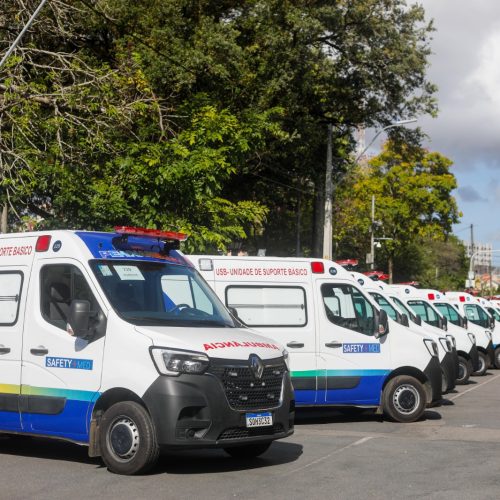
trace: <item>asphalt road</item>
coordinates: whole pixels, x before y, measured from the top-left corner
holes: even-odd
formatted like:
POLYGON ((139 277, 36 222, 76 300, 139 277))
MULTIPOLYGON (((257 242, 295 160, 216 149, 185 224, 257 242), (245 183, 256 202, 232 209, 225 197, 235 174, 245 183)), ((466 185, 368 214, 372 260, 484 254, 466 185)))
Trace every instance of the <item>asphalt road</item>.
POLYGON ((500 499, 500 371, 489 371, 485 377, 474 378, 471 383, 446 396, 445 405, 426 411, 425 420, 412 424, 398 424, 384 421, 374 415, 347 417, 333 411, 302 411, 298 416, 295 434, 291 438, 275 443, 261 458, 240 462, 217 450, 179 453, 162 457, 158 465, 150 475, 139 477, 125 477, 109 473, 97 459, 88 459, 85 448, 66 443, 39 439, 0 437, 0 499, 76 499, 85 498, 120 499, 217 499, 234 498, 257 499, 373 499, 429 498, 434 499, 500 499))

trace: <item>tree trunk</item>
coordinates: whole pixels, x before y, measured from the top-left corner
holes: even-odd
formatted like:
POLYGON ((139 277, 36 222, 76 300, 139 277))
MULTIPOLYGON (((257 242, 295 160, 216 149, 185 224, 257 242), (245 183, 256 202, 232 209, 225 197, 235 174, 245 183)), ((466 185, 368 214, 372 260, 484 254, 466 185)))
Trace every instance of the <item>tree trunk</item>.
POLYGON ((2 208, 1 225, 1 233, 7 233, 8 231, 7 221, 8 211, 8 207, 7 203, 5 203, 2 208))
POLYGON ((393 282, 393 256, 391 255, 389 255, 388 262, 388 268, 389 280, 389 284, 392 284, 393 282))

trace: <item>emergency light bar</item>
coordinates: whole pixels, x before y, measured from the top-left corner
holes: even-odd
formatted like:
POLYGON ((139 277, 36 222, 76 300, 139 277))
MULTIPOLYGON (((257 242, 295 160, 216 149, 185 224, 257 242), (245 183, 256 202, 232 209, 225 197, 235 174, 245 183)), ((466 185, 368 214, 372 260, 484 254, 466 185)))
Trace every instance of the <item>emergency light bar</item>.
POLYGON ((188 237, 186 234, 182 233, 143 228, 126 226, 115 226, 114 228, 116 233, 123 235, 130 235, 137 236, 152 237, 157 238, 163 240, 168 240, 185 241, 188 237))
POLYGON ((435 294, 433 293, 428 293, 428 299, 431 300, 435 300, 435 294))

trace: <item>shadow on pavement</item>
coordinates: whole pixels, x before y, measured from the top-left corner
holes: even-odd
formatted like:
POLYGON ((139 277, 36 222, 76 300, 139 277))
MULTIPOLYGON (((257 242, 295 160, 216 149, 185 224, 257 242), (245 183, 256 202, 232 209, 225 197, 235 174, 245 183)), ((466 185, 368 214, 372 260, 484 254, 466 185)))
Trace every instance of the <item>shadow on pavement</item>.
POLYGON ((88 455, 88 448, 68 442, 51 439, 38 438, 26 436, 11 435, 13 436, 0 436, 0 454, 7 455, 12 455, 37 458, 51 460, 70 461, 87 464, 93 464, 98 466, 102 466, 101 461, 97 458, 90 458, 88 455))
POLYGON ((154 475, 163 473, 172 474, 191 474, 222 473, 255 469, 284 464, 296 461, 302 455, 303 449, 302 445, 279 440, 273 443, 267 452, 258 457, 249 459, 239 459, 231 457, 222 450, 217 449, 195 450, 172 453, 163 453, 158 464, 150 473, 154 475))
POLYGON ((384 416, 375 414, 375 409, 366 409, 351 407, 346 407, 344 408, 304 408, 296 409, 295 416, 295 425, 302 425, 328 423, 342 423, 367 421, 372 422, 381 422, 384 416))

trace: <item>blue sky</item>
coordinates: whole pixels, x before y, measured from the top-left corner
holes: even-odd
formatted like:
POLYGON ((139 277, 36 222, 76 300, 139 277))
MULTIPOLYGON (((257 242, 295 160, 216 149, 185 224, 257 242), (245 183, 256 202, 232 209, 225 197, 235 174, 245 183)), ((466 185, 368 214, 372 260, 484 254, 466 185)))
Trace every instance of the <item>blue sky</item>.
MULTIPOLYGON (((454 193, 463 216, 460 224, 454 227, 455 234, 462 239, 469 241, 469 225, 474 224, 474 238, 477 243, 491 243, 494 249, 500 250, 500 2, 491 0, 416 0, 425 8, 428 19, 433 19, 436 31, 432 34, 430 66, 428 70, 429 79, 439 87, 438 98, 439 113, 437 118, 419 117, 418 124, 429 137, 426 148, 442 153, 454 162, 452 171, 457 178, 459 188, 454 193)), ((500 252, 494 259, 495 264, 500 265, 500 252)))

